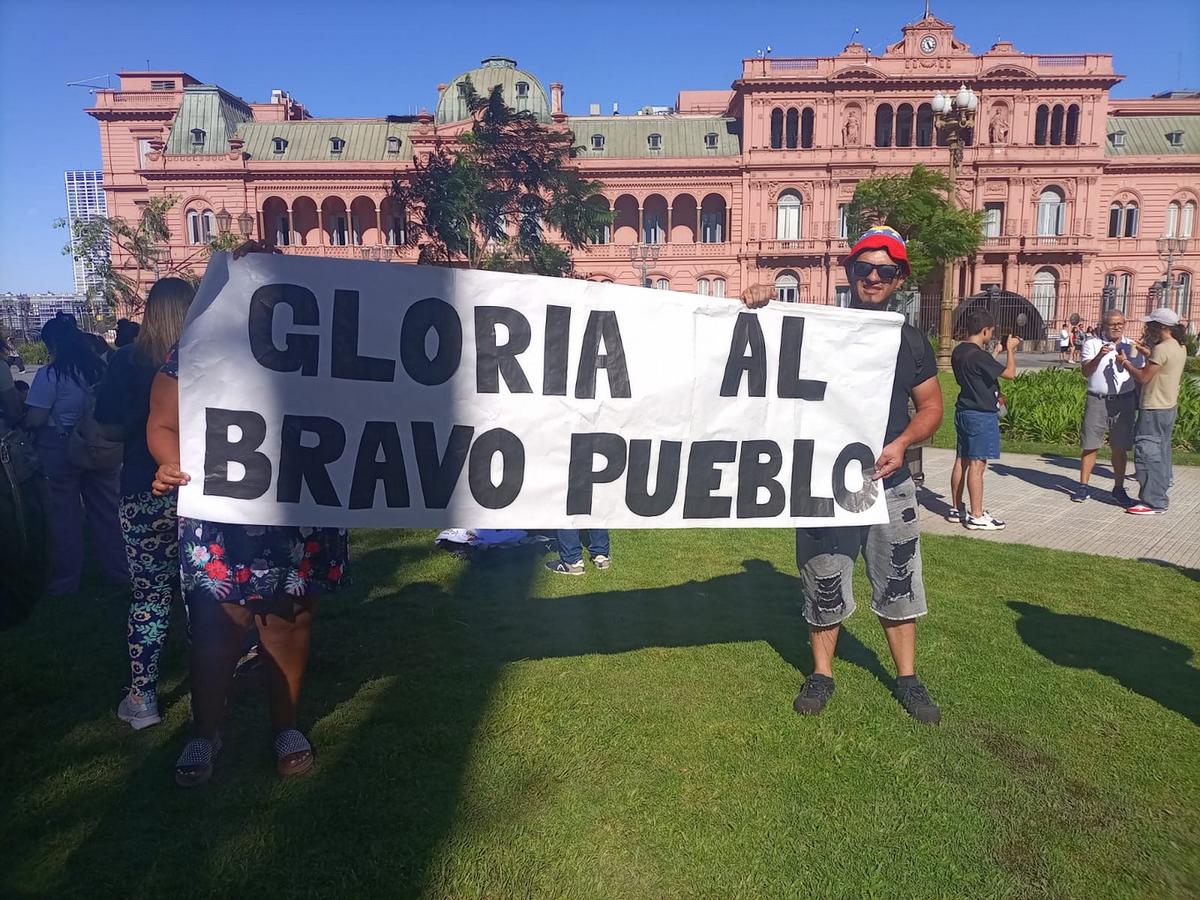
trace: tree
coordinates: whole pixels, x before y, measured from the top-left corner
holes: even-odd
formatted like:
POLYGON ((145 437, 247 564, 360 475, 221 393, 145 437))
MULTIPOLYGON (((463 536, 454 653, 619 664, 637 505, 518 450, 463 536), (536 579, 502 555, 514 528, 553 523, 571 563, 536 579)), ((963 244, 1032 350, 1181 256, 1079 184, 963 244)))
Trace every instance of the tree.
MULTIPOLYGON (((167 222, 167 214, 178 202, 174 196, 151 197, 143 208, 141 218, 135 224, 119 216, 94 216, 72 220, 57 219, 54 227, 69 229, 71 239, 62 252, 82 261, 95 276, 99 286, 88 291, 89 304, 100 298, 107 307, 123 317, 136 316, 145 304, 140 287, 145 274, 152 272, 158 277, 173 275, 195 280, 191 267, 194 257, 175 263, 163 254, 171 235, 167 222)), ((220 249, 215 242, 206 250, 220 249)))
POLYGON ((506 105, 499 85, 483 98, 467 78, 461 85, 474 122, 456 150, 439 148, 420 162, 406 180, 394 177, 391 196, 415 217, 408 238, 420 246, 420 262, 557 276, 570 275, 574 265, 569 251, 547 235, 548 228, 571 249, 580 248, 612 219, 597 182, 585 179, 570 163, 578 151, 571 132, 544 127, 529 111, 516 111, 506 105))
POLYGON ((907 285, 915 287, 923 284, 934 269, 975 253, 981 244, 983 212, 957 208, 954 204, 950 179, 944 174, 917 164, 909 175, 891 176, 859 181, 847 213, 848 234, 857 235, 874 225, 888 225, 905 237, 911 270, 907 285))

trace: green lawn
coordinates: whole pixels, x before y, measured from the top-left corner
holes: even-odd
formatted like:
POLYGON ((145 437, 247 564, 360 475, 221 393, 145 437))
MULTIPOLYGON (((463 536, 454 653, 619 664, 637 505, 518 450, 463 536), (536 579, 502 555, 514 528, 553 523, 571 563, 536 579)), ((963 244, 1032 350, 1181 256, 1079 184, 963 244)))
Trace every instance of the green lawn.
POLYGON ((889 697, 888 655, 878 625, 861 609, 843 638, 836 696, 823 717, 800 718, 790 704, 811 659, 798 609, 790 533, 778 530, 614 532, 614 569, 571 579, 544 572, 536 555, 470 565, 432 548, 429 531, 357 532, 354 539, 355 584, 323 607, 307 689, 305 726, 318 750, 318 770, 308 779, 283 785, 274 774, 261 687, 250 677, 231 701, 224 754, 212 785, 186 793, 170 783, 188 712, 181 627, 173 634, 162 691, 170 712, 164 725, 135 735, 112 716, 124 682, 124 598, 117 594, 44 602, 28 624, 0 635, 0 814, 0 896, 573 898, 958 897, 1164 898, 1200 896, 1200 602, 1200 572, 951 537, 925 540, 926 577, 933 614, 921 622, 920 667, 945 713, 941 728, 916 726, 889 697))
MULTIPOLYGON (((956 447, 954 420, 954 407, 958 394, 958 386, 952 373, 942 372, 938 376, 942 394, 945 413, 941 426, 932 438, 932 445, 937 448, 952 449, 956 447)), ((1081 453, 1077 444, 1062 444, 1013 439, 1002 433, 1001 447, 1003 452, 1070 457, 1077 459, 1081 453)), ((1174 463, 1178 465, 1200 465, 1200 453, 1175 449, 1172 454, 1174 463)), ((1111 459, 1111 450, 1106 445, 1099 449, 1099 458, 1111 459)), ((1082 409, 1080 416, 1082 422, 1082 409)))

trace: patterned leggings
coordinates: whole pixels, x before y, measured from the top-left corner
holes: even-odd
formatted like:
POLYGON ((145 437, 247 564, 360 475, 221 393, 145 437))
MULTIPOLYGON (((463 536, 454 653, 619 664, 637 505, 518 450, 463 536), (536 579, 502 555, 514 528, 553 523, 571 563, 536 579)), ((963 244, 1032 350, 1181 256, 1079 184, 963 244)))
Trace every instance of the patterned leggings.
POLYGON ((156 700, 159 655, 167 636, 171 603, 179 582, 178 543, 178 524, 175 494, 156 498, 150 491, 122 496, 119 510, 131 580, 132 594, 128 623, 128 642, 131 672, 131 694, 150 700, 156 700))

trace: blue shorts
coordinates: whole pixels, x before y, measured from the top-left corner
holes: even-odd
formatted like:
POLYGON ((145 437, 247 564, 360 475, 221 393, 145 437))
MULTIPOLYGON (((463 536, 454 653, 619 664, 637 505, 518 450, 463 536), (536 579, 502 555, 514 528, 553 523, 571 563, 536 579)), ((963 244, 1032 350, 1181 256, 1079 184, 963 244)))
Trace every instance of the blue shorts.
POLYGON ((998 413, 973 410, 957 410, 955 414, 955 425, 957 440, 956 456, 969 460, 1000 459, 1000 441, 999 418, 998 413))

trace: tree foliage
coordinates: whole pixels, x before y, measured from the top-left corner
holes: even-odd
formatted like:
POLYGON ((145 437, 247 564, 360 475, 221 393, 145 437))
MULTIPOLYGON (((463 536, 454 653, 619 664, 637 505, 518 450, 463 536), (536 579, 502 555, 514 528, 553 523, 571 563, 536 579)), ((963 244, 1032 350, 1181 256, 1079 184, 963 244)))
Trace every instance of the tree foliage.
POLYGON ((914 286, 921 285, 934 269, 956 259, 972 255, 978 250, 982 239, 982 212, 957 208, 952 202, 952 184, 945 174, 917 164, 910 174, 859 181, 847 213, 847 234, 858 235, 871 226, 883 224, 893 228, 905 238, 912 272, 907 283, 914 286))
POLYGON ((477 93, 468 79, 463 82, 464 98, 475 120, 456 151, 440 147, 423 161, 418 159, 408 179, 394 178, 391 195, 412 217, 408 238, 420 246, 420 262, 559 276, 570 274, 573 266, 570 252, 557 242, 579 249, 612 219, 597 182, 583 178, 569 162, 577 153, 572 132, 545 127, 529 111, 516 111, 506 105, 499 85, 485 97, 477 93))
POLYGON ((83 261, 95 275, 99 286, 89 291, 89 303, 101 302, 124 317, 137 315, 145 304, 140 288, 143 276, 148 272, 194 278, 188 260, 173 264, 164 254, 171 237, 166 215, 176 204, 177 198, 171 196, 151 197, 143 208, 141 218, 135 224, 119 216, 94 216, 68 221, 64 219, 55 220, 55 227, 68 229, 72 238, 62 252, 83 261))

